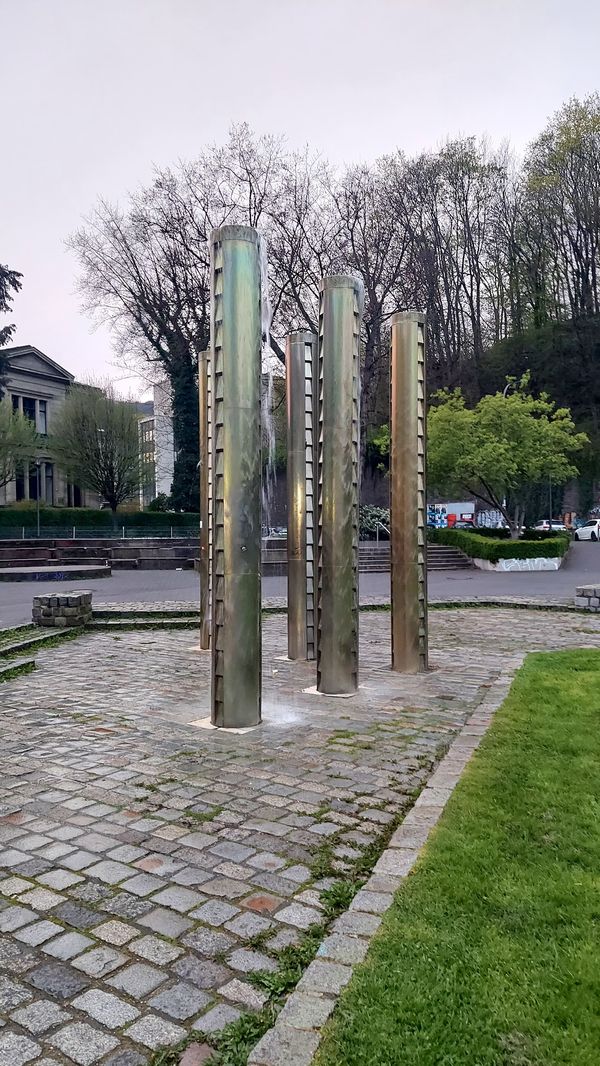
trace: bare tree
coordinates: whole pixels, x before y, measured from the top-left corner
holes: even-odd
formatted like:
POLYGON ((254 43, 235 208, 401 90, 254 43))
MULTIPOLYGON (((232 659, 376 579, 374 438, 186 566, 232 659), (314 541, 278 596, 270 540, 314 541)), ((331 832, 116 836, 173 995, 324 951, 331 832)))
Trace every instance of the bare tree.
POLYGON ((211 229, 227 223, 255 225, 268 240, 272 321, 269 341, 274 355, 283 362, 285 333, 297 327, 318 331, 319 284, 323 274, 347 272, 360 276, 365 284, 362 429, 364 434, 387 418, 388 322, 395 311, 416 307, 427 311, 429 327, 429 380, 431 388, 461 386, 472 401, 480 395, 485 352, 507 337, 555 321, 600 315, 599 266, 600 240, 600 96, 567 104, 533 145, 524 166, 517 167, 506 144, 494 150, 484 141, 466 137, 410 159, 396 152, 372 164, 336 170, 309 150, 290 152, 281 137, 255 134, 246 124, 233 127, 225 143, 204 148, 195 159, 157 173, 151 185, 132 196, 124 209, 100 202, 71 242, 79 258, 85 305, 93 316, 112 323, 121 357, 158 364, 171 385, 177 460, 173 490, 175 506, 193 508, 197 502, 197 355, 209 342, 209 241, 211 229))

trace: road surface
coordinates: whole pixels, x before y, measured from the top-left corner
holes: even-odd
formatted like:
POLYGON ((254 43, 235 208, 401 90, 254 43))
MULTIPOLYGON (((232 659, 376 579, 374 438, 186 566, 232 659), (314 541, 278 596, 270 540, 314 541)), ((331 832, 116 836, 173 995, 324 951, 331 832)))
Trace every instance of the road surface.
MULTIPOLYGON (((434 571, 429 573, 429 597, 433 600, 463 600, 489 596, 517 596, 572 602, 576 585, 600 582, 600 543, 582 542, 573 544, 563 568, 556 572, 497 573, 476 570, 434 571)), ((111 577, 77 584, 93 590, 95 605, 110 602, 146 602, 165 601, 190 602, 198 599, 198 575, 193 571, 117 571, 111 577)), ((33 595, 42 593, 65 591, 74 587, 74 582, 30 582, 4 583, 0 584, 0 628, 30 622, 33 595)), ((389 597, 389 573, 366 573, 361 575, 360 584, 361 598, 373 596, 389 597)), ((265 577, 263 581, 263 597, 267 598, 286 595, 286 577, 265 577)))

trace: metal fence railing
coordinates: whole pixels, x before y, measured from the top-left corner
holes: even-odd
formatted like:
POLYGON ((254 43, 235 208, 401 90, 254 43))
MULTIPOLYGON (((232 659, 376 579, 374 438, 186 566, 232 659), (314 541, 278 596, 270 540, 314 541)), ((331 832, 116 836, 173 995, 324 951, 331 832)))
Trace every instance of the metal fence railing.
POLYGON ((84 526, 68 526, 56 527, 40 526, 39 535, 36 527, 21 526, 9 527, 0 527, 0 545, 3 540, 21 540, 25 541, 41 539, 46 540, 111 539, 162 539, 169 540, 177 538, 199 538, 199 532, 194 528, 184 528, 170 527, 156 530, 147 527, 123 526, 113 528, 92 528, 84 526))

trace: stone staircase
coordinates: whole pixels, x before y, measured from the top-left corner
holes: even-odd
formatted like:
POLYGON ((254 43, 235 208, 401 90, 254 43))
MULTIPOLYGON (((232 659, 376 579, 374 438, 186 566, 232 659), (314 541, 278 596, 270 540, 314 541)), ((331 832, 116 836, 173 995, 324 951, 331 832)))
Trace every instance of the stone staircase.
POLYGON ((472 560, 464 553, 460 549, 442 545, 428 544, 427 549, 427 566, 428 570, 471 569, 473 568, 472 560))
MULTIPOLYGON (((471 561, 461 550, 441 545, 427 544, 427 571, 433 571, 461 569, 468 569, 472 567, 471 561)), ((362 542, 359 549, 359 566, 360 572, 385 572, 390 570, 390 549, 389 542, 362 542)))
POLYGON ((198 550, 198 537, 179 537, 175 538, 91 538, 30 540, 0 540, 0 570, 15 570, 51 568, 63 569, 67 567, 106 566, 115 570, 157 570, 192 569, 198 550))
MULTIPOLYGON (((8 571, 33 568, 41 570, 48 567, 64 570, 66 577, 77 577, 76 572, 67 570, 72 567, 107 567, 107 572, 119 570, 161 570, 192 569, 197 563, 199 545, 196 537, 172 538, 90 539, 30 541, 0 541, 0 570, 9 576, 8 571)), ((363 541, 359 548, 359 568, 361 572, 384 572, 389 570, 389 541, 363 541)), ((428 570, 465 569, 472 565, 467 556, 457 549, 440 545, 429 544, 427 548, 428 570)), ((270 538, 263 540, 262 561, 264 575, 285 575, 287 571, 286 538, 270 538)))

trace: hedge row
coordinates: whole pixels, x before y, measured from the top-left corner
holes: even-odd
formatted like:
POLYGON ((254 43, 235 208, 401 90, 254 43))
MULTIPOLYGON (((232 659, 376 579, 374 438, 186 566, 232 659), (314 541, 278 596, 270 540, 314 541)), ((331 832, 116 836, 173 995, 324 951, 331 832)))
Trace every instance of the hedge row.
MULTIPOLYGON (((511 531, 507 528, 474 527, 473 531, 476 535, 498 540, 511 540, 511 531)), ((558 535, 556 531, 542 530, 527 528, 520 535, 520 540, 534 541, 538 541, 555 538, 558 535)), ((470 532, 470 530, 464 530, 464 532, 470 532)))
POLYGON ((434 543, 442 544, 458 548, 471 558, 478 558, 494 563, 502 559, 513 558, 517 559, 547 557, 562 557, 568 549, 570 542, 569 535, 563 534, 537 541, 520 540, 514 541, 499 541, 468 531, 448 529, 430 530, 430 540, 434 543))
MULTIPOLYGON (((110 511, 90 508, 51 508, 41 506, 40 511, 40 524, 45 530, 71 528, 100 530, 105 529, 109 532, 113 529, 113 516, 110 511)), ((173 529, 197 532, 199 527, 199 515, 186 513, 160 513, 146 511, 142 512, 117 512, 116 523, 119 528, 153 531, 168 531, 173 529)), ((33 529, 37 527, 37 512, 35 507, 22 508, 16 507, 0 507, 0 536, 5 529, 33 529)))

